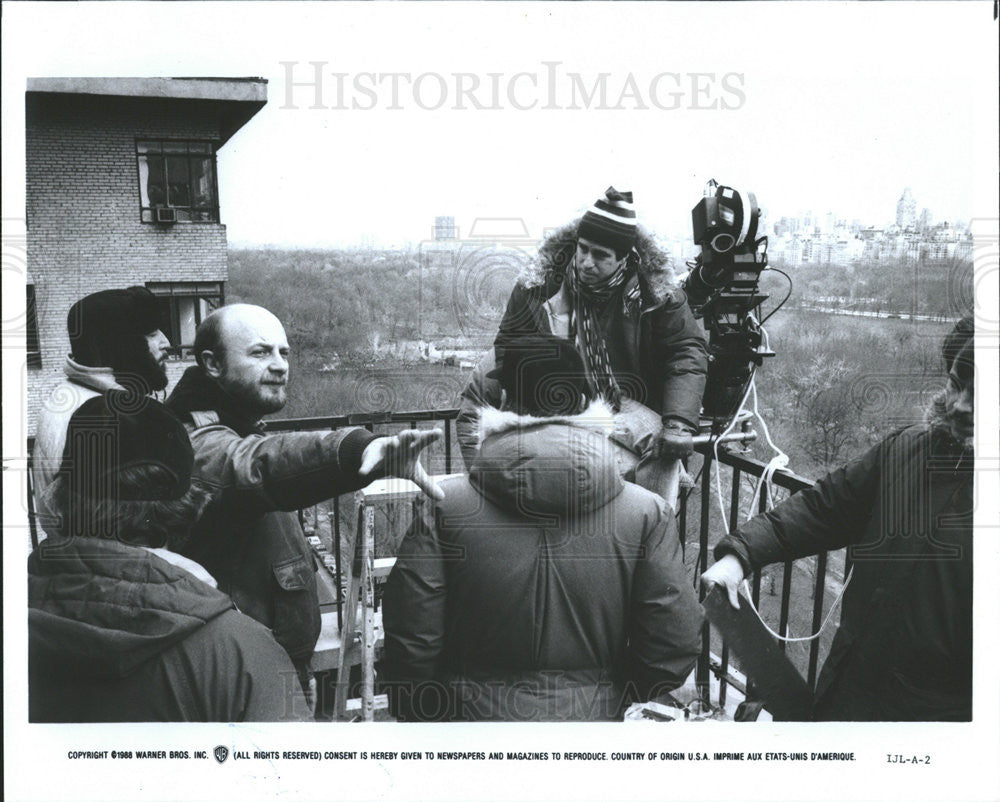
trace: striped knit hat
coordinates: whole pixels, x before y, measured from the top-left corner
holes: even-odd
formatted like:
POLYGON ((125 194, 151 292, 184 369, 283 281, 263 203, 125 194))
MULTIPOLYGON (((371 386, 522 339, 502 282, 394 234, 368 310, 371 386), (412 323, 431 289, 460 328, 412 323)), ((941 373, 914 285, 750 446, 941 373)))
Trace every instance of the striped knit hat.
POLYGON ((620 192, 609 186, 604 197, 597 200, 583 216, 579 225, 578 236, 611 248, 620 256, 626 254, 633 246, 636 236, 636 217, 631 192, 620 192))

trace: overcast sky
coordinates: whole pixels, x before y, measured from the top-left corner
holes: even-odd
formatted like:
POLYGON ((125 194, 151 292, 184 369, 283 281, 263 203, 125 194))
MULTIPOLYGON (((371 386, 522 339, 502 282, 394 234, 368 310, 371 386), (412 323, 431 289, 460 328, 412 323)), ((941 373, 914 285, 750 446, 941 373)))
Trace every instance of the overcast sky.
MULTIPOLYGON (((963 3, 508 3, 4 3, 2 11, 4 331, 24 336, 24 88, 28 76, 260 76, 270 80, 268 105, 224 147, 219 158, 222 215, 232 245, 338 246, 415 244, 430 235, 434 215, 453 215, 465 236, 477 218, 518 219, 530 239, 578 214, 610 184, 633 189, 640 220, 668 237, 688 234, 691 209, 709 177, 755 191, 772 218, 811 212, 888 223, 904 186, 939 219, 982 218, 977 244, 977 396, 977 513, 975 631, 989 635, 998 629, 997 457, 997 338, 997 32, 992 0, 963 3), (309 109, 311 88, 296 88, 288 109, 283 62, 292 62, 294 80, 311 80, 309 62, 323 62, 322 109, 309 109), (570 108, 575 75, 588 93, 605 73, 607 109, 570 108), (374 82, 364 74, 400 74, 395 104, 390 79, 374 82), (478 104, 456 92, 479 81, 478 104), (348 94, 338 98, 336 73, 348 94)), ((859 760, 807 780, 792 766, 741 764, 738 776, 637 763, 615 772, 613 764, 510 766, 505 778, 523 799, 568 792, 592 799, 673 794, 681 799, 762 794, 791 799, 805 786, 844 798, 941 798, 959 787, 967 798, 996 798, 996 715, 1000 705, 995 637, 977 639, 974 722, 948 731, 839 725, 746 731, 575 728, 468 731, 381 729, 374 733, 239 726, 201 730, 155 726, 132 728, 25 727, 26 711, 26 597, 23 459, 27 421, 18 405, 29 374, 15 340, 4 358, 4 591, 4 682, 13 701, 4 708, 10 798, 132 799, 187 791, 216 799, 357 797, 359 788, 384 800, 431 793, 453 800, 506 792, 482 762, 360 762, 321 766, 308 760, 187 768, 173 761, 97 764, 65 759, 73 750, 98 748, 209 749, 218 742, 235 748, 350 749, 651 749, 768 748, 858 751, 859 760), (906 754, 933 753, 933 766, 878 768, 887 749, 906 754)))
MULTIPOLYGON (((665 235, 687 235, 690 211, 708 178, 754 191, 772 220, 809 211, 879 224, 893 220, 896 202, 905 186, 940 221, 995 214, 995 143, 996 96, 996 29, 989 4, 644 4, 624 10, 622 4, 389 5, 198 3, 196 15, 184 3, 136 7, 117 4, 5 5, 4 24, 34 31, 32 38, 4 37, 5 90, 21 88, 25 76, 97 75, 260 76, 269 79, 269 103, 219 154, 221 204, 231 243, 324 246, 417 242, 429 236, 434 215, 453 215, 464 237, 476 218, 521 218, 530 238, 578 214, 610 184, 633 189, 640 219, 665 235), (319 110, 311 86, 287 88, 287 81, 315 82, 313 62, 322 62, 319 110), (583 99, 604 81, 604 108, 599 94, 583 99)), ((17 183, 4 181, 5 203, 17 183)))

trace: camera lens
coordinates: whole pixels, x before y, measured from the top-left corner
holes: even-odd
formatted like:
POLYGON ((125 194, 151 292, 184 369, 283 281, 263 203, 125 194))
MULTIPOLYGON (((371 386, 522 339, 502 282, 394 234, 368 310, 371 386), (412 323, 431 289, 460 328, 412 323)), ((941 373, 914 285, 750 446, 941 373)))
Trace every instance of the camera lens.
POLYGON ((734 247, 735 243, 735 239, 730 233, 720 233, 714 237, 711 241, 712 248, 719 253, 726 253, 734 247))

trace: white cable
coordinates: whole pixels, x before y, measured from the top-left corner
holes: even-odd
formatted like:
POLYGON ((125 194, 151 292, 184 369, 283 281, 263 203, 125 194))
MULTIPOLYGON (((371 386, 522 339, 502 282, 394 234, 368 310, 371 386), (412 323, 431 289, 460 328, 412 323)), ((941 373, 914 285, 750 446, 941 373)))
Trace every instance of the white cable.
MULTIPOLYGON (((737 415, 742 411, 748 395, 753 395, 753 414, 759 421, 767 443, 775 454, 765 467, 753 496, 747 516, 747 521, 754 516, 760 494, 765 484, 770 487, 775 470, 786 469, 790 461, 788 457, 772 440, 766 423, 759 411, 754 371, 737 415)), ((782 642, 806 642, 819 638, 840 602, 851 580, 853 573, 853 565, 842 587, 819 629, 813 635, 802 637, 786 637, 776 632, 764 621, 752 600, 748 581, 745 577, 742 583, 749 605, 765 629, 773 636, 782 642)), ((718 499, 723 512, 723 524, 728 535, 728 525, 726 521, 721 491, 721 482, 718 471, 717 444, 716 445, 716 480, 718 499)), ((774 492, 767 492, 767 510, 774 508, 774 492)), ((761 326, 765 349, 769 349, 769 337, 765 328, 761 326)), ((735 423, 735 418, 725 433, 729 431, 735 423)))
POLYGON ((721 478, 719 468, 718 449, 718 445, 721 440, 732 431, 739 419, 740 415, 743 411, 748 397, 752 389, 755 372, 755 370, 736 412, 727 428, 713 441, 713 456, 714 460, 716 493, 720 509, 723 526, 726 534, 729 534, 729 527, 723 498, 721 490, 721 478))
POLYGON ((766 630, 777 639, 784 642, 806 642, 818 638, 822 633, 840 602, 851 580, 853 573, 853 564, 844 584, 831 606, 819 629, 813 635, 802 637, 786 637, 771 629, 761 616, 752 600, 748 580, 744 578, 742 585, 750 607, 766 630))

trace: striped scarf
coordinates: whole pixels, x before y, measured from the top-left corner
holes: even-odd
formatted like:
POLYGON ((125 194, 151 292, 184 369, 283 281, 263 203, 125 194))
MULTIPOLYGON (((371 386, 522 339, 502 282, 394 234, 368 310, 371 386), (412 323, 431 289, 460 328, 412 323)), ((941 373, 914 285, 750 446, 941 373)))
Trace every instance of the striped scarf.
POLYGON ((613 374, 605 338, 600 325, 600 315, 607 305, 625 284, 631 274, 625 264, 608 277, 596 283, 587 284, 579 278, 575 257, 567 272, 568 289, 572 304, 571 333, 575 334, 575 342, 583 357, 587 373, 587 379, 593 397, 605 399, 616 412, 620 411, 622 395, 619 385, 613 374))

